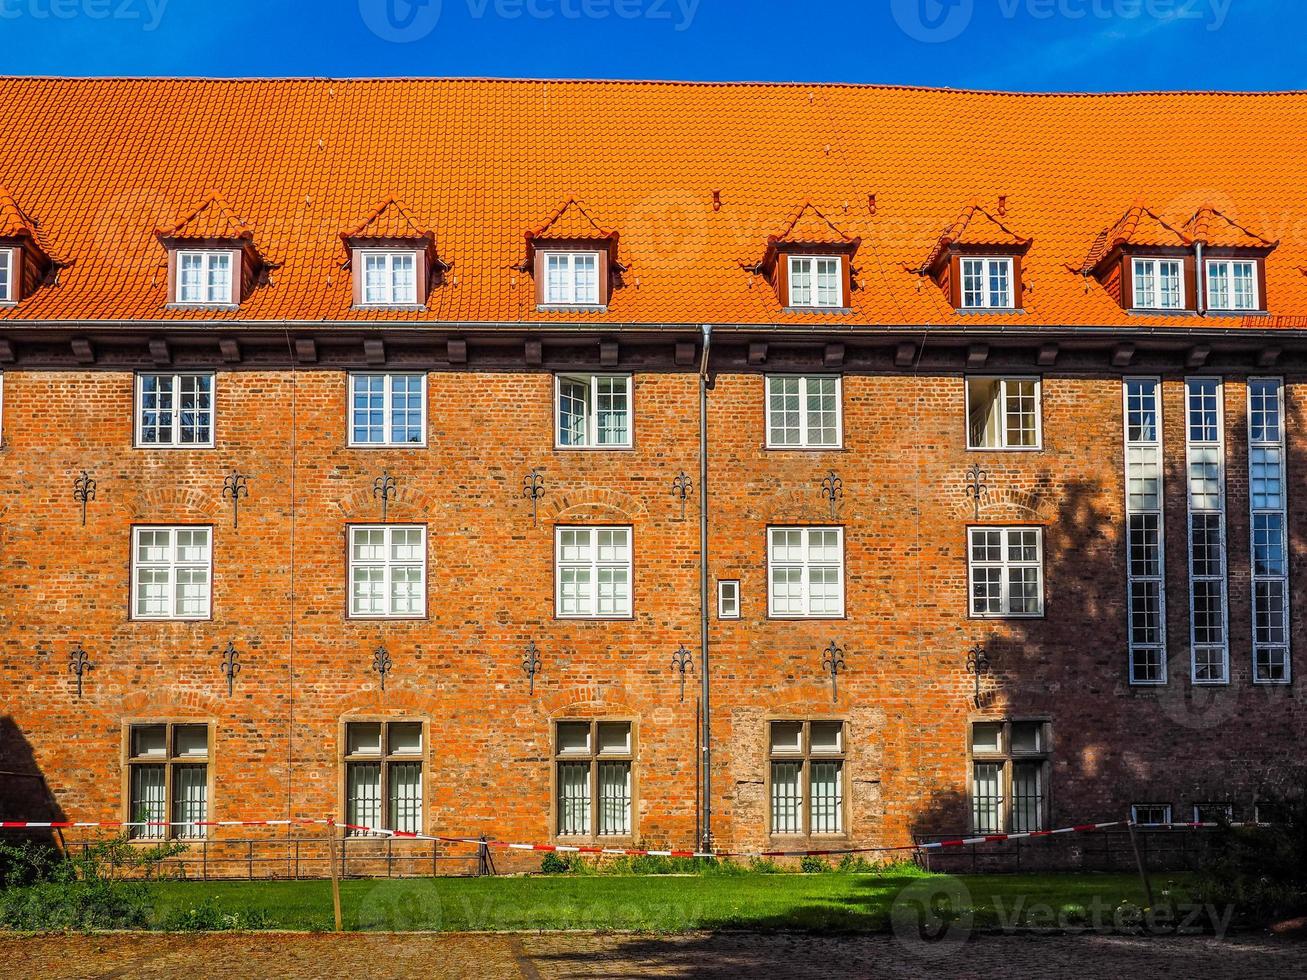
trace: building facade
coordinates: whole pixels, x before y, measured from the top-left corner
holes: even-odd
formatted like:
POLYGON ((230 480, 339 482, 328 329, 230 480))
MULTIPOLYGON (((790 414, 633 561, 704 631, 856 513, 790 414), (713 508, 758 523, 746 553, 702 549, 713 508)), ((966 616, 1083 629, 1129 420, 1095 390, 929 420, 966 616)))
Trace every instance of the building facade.
POLYGON ((1289 132, 1307 109, 1303 95, 1022 96, 855 87, 457 81, 109 81, 0 80, 0 109, 14 125, 0 161, 0 818, 149 821, 138 836, 220 837, 209 821, 330 816, 356 826, 542 842, 741 849, 902 844, 924 834, 1031 830, 1132 816, 1146 823, 1256 815, 1259 793, 1307 735, 1295 669, 1301 652, 1303 507, 1297 437, 1307 391, 1307 172, 1269 133, 1289 132), (993 145, 974 133, 980 118, 1010 135, 993 145), (1128 141, 1147 122, 1157 148, 1128 141))

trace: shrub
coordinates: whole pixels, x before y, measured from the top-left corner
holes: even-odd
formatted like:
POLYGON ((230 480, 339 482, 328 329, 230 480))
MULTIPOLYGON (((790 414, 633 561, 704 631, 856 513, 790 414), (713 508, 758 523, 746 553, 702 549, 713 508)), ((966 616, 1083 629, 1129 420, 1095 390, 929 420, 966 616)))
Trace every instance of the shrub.
POLYGON ((804 856, 801 861, 800 866, 802 873, 820 873, 827 872, 832 870, 831 866, 821 858, 814 856, 804 856))
POLYGON ((773 860, 758 857, 751 860, 749 864, 749 870, 754 873, 763 874, 777 874, 784 873, 784 869, 773 860))
POLYGON ((231 912, 224 912, 212 898, 206 898, 199 904, 190 908, 174 910, 166 916, 160 924, 161 928, 170 931, 210 931, 251 930, 268 928, 271 923, 270 917, 262 910, 257 909, 231 912))
POLYGON ((547 874, 560 874, 567 873, 569 869, 568 862, 563 859, 553 852, 547 852, 541 862, 541 872, 547 874))

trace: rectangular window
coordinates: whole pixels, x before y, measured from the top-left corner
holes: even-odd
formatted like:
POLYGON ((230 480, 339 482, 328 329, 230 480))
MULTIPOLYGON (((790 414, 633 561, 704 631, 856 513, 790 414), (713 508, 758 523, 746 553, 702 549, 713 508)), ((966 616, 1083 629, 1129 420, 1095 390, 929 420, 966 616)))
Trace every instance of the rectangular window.
POLYGON ((1016 720, 996 722, 976 722, 972 724, 970 741, 972 830, 978 834, 1018 833, 1044 830, 1048 824, 1049 731, 1047 722, 1016 720))
POLYGON ((962 286, 962 309, 1014 309, 1012 281, 1013 260, 1009 258, 961 258, 962 286))
POLYGON ((631 448, 633 438, 632 399, 632 377, 628 375, 558 375, 556 379, 557 426, 556 430, 557 446, 561 448, 631 448))
POLYGON ((971 377, 966 380, 968 434, 968 449, 1039 449, 1041 444, 1040 382, 1038 378, 1011 378, 971 377))
POLYGON ((581 305, 594 306, 600 304, 599 287, 599 252, 563 252, 551 251, 544 255, 545 282, 544 301, 545 305, 581 305))
POLYGON ((14 298, 14 262, 15 250, 11 248, 0 248, 0 302, 12 302, 14 298))
POLYGON ((556 528, 556 616, 568 618, 607 618, 628 617, 633 614, 632 591, 633 566, 632 529, 628 527, 562 527, 556 528))
POLYGON ((211 598, 211 528, 202 526, 139 526, 132 529, 133 618, 140 620, 194 620, 209 618, 211 598))
POLYGON ((1233 822, 1233 805, 1226 803, 1198 803, 1193 805, 1193 822, 1201 824, 1216 824, 1233 822))
POLYGON ((1254 311, 1260 310, 1257 261, 1239 261, 1227 259, 1213 259, 1206 262, 1208 307, 1212 311, 1254 311))
POLYGON ((784 618, 838 618, 844 616, 844 576, 843 529, 838 527, 775 527, 769 529, 768 548, 769 609, 770 616, 784 618))
POLYGON ((838 448, 842 442, 841 397, 841 379, 836 376, 768 376, 766 380, 767 398, 767 448, 838 448))
POLYGON ((426 615, 426 527, 416 525, 351 525, 348 530, 349 542, 349 579, 350 585, 349 618, 388 618, 407 619, 420 618, 426 615))
POLYGON ((127 821, 141 826, 130 826, 127 831, 132 838, 151 840, 176 839, 181 840, 200 839, 206 836, 209 817, 208 779, 210 730, 207 724, 161 722, 128 725, 126 766, 129 798, 127 821))
POLYGON ((178 304, 199 305, 229 305, 233 303, 232 277, 232 251, 197 251, 183 250, 176 254, 177 281, 176 300, 178 304))
POLYGON ((351 721, 345 725, 345 812, 346 833, 352 836, 367 835, 369 831, 385 830, 416 834, 423 832, 423 793, 424 725, 419 720, 351 721))
POLYGON ((740 607, 740 585, 739 580, 719 580, 718 585, 718 619, 739 619, 741 614, 740 607))
POLYGON ((426 444, 427 379, 425 374, 350 373, 349 378, 349 442, 351 446, 422 446, 426 444))
POLYGON ((1213 378, 1191 378, 1186 380, 1188 503, 1189 528, 1191 671, 1194 684, 1228 684, 1228 619, 1226 571, 1223 414, 1221 380, 1213 378))
POLYGON ((831 720, 794 721, 774 721, 769 723, 770 833, 775 834, 839 834, 845 831, 845 735, 843 722, 831 720))
POLYGON ((789 305, 793 307, 816 308, 840 308, 843 302, 841 276, 842 260, 838 257, 809 257, 791 256, 788 263, 789 283, 789 305))
POLYGON ((1026 617, 1043 615, 1042 566, 1042 529, 1029 527, 974 527, 968 529, 971 615, 977 617, 1026 617))
POLYGON ((1131 818, 1137 826, 1166 826, 1172 823, 1171 805, 1167 804, 1134 804, 1131 808, 1131 818))
POLYGON ((363 251, 361 255, 363 267, 362 304, 366 306, 387 306, 392 305, 411 306, 417 304, 417 253, 410 251, 397 252, 363 251))
POLYGON ((1133 263, 1133 308, 1143 310, 1183 310, 1185 306, 1182 260, 1176 259, 1134 258, 1133 263))
POLYGON ((1282 381, 1274 378, 1250 378, 1248 384, 1249 488, 1251 514, 1251 550, 1254 683, 1287 684, 1291 680, 1287 543, 1287 483, 1285 471, 1285 443, 1282 381))
POLYGON ((1158 378, 1126 378, 1123 383, 1125 459, 1128 642, 1130 683, 1140 685, 1159 685, 1167 682, 1163 497, 1163 441, 1161 419, 1161 384, 1158 378))
POLYGON ((158 374, 150 373, 136 375, 136 444, 142 447, 212 447, 214 443, 214 375, 207 373, 176 373, 158 374))
POLYGON ((557 837, 633 837, 632 815, 634 740, 631 721, 593 720, 568 720, 555 723, 555 776, 557 837))

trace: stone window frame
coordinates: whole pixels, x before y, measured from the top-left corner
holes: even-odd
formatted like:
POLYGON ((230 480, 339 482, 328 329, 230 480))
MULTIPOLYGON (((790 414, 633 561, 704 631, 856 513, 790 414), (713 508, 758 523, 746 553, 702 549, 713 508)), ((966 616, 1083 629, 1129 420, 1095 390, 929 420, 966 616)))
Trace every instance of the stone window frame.
POLYGON ((127 835, 132 841, 151 845, 166 840, 190 841, 207 839, 208 826, 196 826, 191 834, 179 833, 174 821, 174 774, 177 767, 202 765, 205 769, 205 811, 202 819, 208 823, 214 820, 215 767, 216 753, 215 749, 216 723, 210 720, 167 715, 125 718, 122 723, 120 755, 121 763, 121 798, 124 824, 135 822, 138 815, 132 812, 134 770, 146 766, 162 766, 164 773, 164 790, 163 811, 168 825, 161 828, 127 827, 127 835), (143 756, 135 754, 133 736, 136 729, 161 727, 165 729, 165 750, 162 756, 143 756), (203 728, 206 734, 206 751, 204 756, 178 755, 176 748, 176 729, 188 727, 203 728))
POLYGON ((967 726, 967 769, 966 780, 969 832, 978 835, 1047 830, 1051 825, 1052 802, 1051 779, 1053 749, 1051 720, 1046 717, 977 717, 969 718, 967 726), (1037 827, 1019 826, 1014 818, 1014 778, 1016 765, 1037 764, 1040 794, 1037 827), (978 817, 975 773, 978 765, 995 765, 999 767, 998 821, 995 827, 983 826, 978 817), (1011 734, 1016 726, 1038 726, 1039 741, 1037 750, 1017 750, 1011 734), (998 750, 976 749, 976 728, 982 725, 1000 725, 998 750))
POLYGON ((569 842, 627 842, 639 839, 639 724, 635 716, 625 714, 576 716, 551 719, 549 734, 550 739, 549 754, 550 831, 552 839, 569 842), (627 763, 629 767, 628 822, 630 832, 623 834, 603 834, 599 832, 602 805, 599 766, 603 762, 627 763), (589 820, 589 833, 565 834, 561 832, 562 812, 559 797, 561 786, 559 771, 561 765, 582 762, 588 764, 589 820), (599 725, 628 725, 628 752, 602 753, 599 746, 599 725), (568 724, 589 726, 587 752, 564 753, 560 747, 560 727, 568 724))
MULTIPOLYGON (((352 764, 380 765, 380 780, 378 790, 379 829, 396 830, 390 797, 390 769, 396 765, 418 764, 419 768, 418 786, 420 791, 419 810, 416 833, 425 833, 428 810, 427 782, 432 767, 428 764, 430 744, 428 719, 424 717, 363 714, 340 718, 338 729, 339 775, 338 795, 339 803, 338 816, 342 825, 350 823, 349 770, 352 764), (375 724, 380 726, 380 753, 350 753, 349 748, 349 726, 375 724), (419 726, 421 745, 418 753, 397 753, 390 750, 390 726, 396 725, 415 724, 419 726)), ((352 837, 371 837, 367 832, 351 830, 346 826, 345 835, 352 837)))
POLYGON ((766 830, 769 837, 790 840, 816 838, 826 840, 851 838, 850 723, 846 716, 812 715, 780 715, 766 719, 764 725, 765 776, 764 781, 764 803, 766 830), (811 767, 814 762, 834 762, 840 765, 838 815, 839 829, 832 831, 812 831, 812 776, 811 767), (796 831, 777 830, 773 794, 775 764, 800 763, 799 782, 803 795, 800 805, 800 829, 796 831), (839 750, 835 752, 812 750, 811 729, 813 724, 838 724, 840 728, 839 750), (787 725, 801 725, 800 744, 798 751, 777 751, 773 737, 774 726, 787 725))

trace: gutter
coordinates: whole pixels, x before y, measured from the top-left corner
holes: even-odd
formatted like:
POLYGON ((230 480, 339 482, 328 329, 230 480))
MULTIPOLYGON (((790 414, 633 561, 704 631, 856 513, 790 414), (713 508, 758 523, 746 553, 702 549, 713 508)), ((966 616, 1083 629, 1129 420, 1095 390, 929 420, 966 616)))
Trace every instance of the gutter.
POLYGON ((700 627, 701 655, 700 659, 701 709, 702 794, 703 810, 701 847, 704 852, 712 852, 712 793, 711 690, 709 664, 709 610, 708 535, 708 374, 712 335, 712 324, 702 324, 703 346, 699 370, 699 477, 700 627))
POLYGON ((1200 316, 1204 316, 1206 312, 1206 279, 1203 259, 1204 251, 1203 241, 1195 241, 1195 311, 1200 316))

